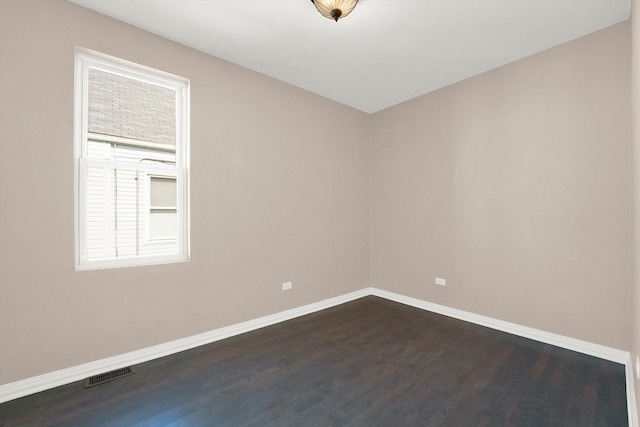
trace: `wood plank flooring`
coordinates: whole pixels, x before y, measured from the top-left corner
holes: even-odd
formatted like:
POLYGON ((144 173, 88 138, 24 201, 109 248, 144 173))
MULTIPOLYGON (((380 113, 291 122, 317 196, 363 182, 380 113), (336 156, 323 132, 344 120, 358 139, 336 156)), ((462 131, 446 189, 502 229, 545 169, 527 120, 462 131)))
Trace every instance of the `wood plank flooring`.
POLYGON ((624 366, 370 296, 316 313, 136 366, 136 374, 87 389, 81 381, 0 405, 0 425, 9 426, 497 426, 628 426, 624 366))

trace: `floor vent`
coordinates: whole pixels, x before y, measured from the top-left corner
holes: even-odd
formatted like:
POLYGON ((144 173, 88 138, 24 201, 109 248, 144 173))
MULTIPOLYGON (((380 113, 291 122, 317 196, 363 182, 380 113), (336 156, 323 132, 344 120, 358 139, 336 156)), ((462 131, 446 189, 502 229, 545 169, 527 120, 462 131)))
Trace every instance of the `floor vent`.
POLYGON ((102 384, 106 382, 120 378, 134 373, 133 367, 127 367, 120 369, 116 370, 105 373, 90 377, 85 380, 85 388, 87 388, 102 384))

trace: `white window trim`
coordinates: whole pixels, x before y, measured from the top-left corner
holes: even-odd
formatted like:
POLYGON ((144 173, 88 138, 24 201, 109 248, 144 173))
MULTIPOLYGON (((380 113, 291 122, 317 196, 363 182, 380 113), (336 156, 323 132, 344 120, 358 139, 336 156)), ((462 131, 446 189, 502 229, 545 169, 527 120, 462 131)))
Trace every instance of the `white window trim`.
MULTIPOLYGON (((74 173, 75 267, 76 271, 150 265, 190 261, 189 170, 189 120, 190 114, 189 83, 187 79, 96 52, 87 49, 76 47, 74 97, 74 173), (86 194, 86 177, 81 176, 86 170, 87 141, 90 137, 86 124, 88 120, 88 109, 83 107, 88 103, 88 70, 90 66, 146 82, 167 87, 175 90, 181 100, 176 106, 176 164, 174 168, 177 184, 178 223, 177 254, 125 257, 101 260, 88 260, 86 238, 86 208, 83 195, 86 194)), ((166 168, 150 165, 138 165, 138 169, 146 174, 169 175, 166 168)), ((146 143, 145 146, 153 146, 153 143, 146 143)), ((120 162, 106 162, 114 165, 120 162)), ((129 164, 124 167, 136 168, 129 164)), ((98 139, 104 139, 104 135, 100 135, 98 139)))

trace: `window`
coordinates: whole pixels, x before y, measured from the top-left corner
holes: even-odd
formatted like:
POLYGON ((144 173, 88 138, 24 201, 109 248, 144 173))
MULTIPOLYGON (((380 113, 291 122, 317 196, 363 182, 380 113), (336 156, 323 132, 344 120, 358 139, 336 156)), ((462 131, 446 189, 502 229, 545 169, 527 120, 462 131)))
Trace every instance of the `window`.
POLYGON ((76 54, 75 134, 76 200, 76 270, 108 268, 182 261, 188 260, 188 80, 112 58, 79 50, 76 54))
POLYGON ((177 213, 176 198, 177 194, 176 189, 176 178, 164 177, 150 176, 149 191, 150 195, 149 212, 149 228, 148 235, 149 239, 173 239, 177 238, 177 213))

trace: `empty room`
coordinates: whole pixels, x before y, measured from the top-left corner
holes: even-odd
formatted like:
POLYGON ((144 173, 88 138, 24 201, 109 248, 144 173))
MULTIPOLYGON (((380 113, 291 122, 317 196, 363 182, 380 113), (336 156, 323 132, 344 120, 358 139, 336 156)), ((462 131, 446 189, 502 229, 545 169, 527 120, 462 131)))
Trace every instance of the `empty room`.
POLYGON ((631 0, 0 0, 0 425, 7 426, 639 426, 640 388, 640 3, 631 0))

